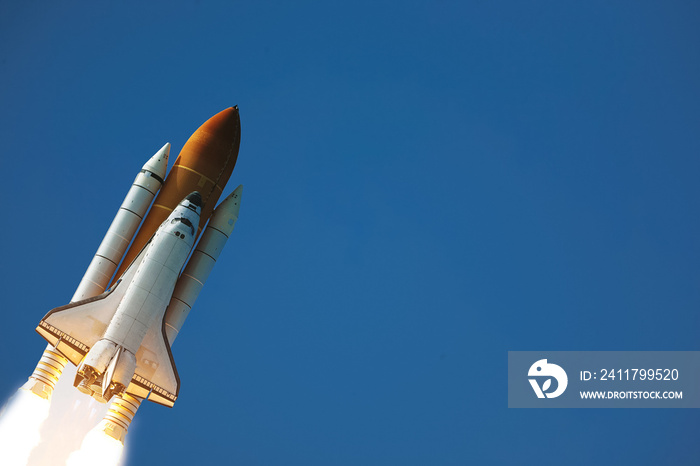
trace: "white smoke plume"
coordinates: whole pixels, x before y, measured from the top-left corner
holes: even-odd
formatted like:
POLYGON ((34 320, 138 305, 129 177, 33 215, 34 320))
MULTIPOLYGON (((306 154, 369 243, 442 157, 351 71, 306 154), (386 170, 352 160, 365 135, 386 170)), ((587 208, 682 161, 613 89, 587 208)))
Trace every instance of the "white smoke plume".
POLYGON ((99 464, 102 466, 119 466, 122 457, 123 447, 122 443, 115 439, 105 434, 98 426, 89 432, 84 439, 79 450, 72 453, 68 458, 65 466, 94 466, 96 458, 99 458, 99 464))
POLYGON ((7 466, 25 466, 32 451, 40 441, 40 428, 49 414, 49 402, 28 391, 20 389, 8 402, 0 415, 0 464, 7 466))
POLYGON ((69 364, 60 378, 55 390, 49 407, 49 402, 28 391, 20 389, 16 395, 10 400, 0 416, 0 466, 81 466, 89 464, 94 465, 97 457, 101 465, 116 466, 122 464, 123 447, 121 443, 94 429, 107 412, 108 405, 99 403, 88 396, 81 393, 72 386, 76 371, 75 367, 69 364))

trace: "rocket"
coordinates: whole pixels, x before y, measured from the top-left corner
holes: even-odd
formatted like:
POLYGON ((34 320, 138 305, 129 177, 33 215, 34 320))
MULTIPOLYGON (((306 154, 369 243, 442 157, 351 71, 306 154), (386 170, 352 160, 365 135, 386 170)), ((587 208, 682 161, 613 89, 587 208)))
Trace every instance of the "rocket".
POLYGON ((57 381, 68 362, 78 367, 74 387, 104 404, 112 400, 108 414, 100 425, 105 433, 123 442, 128 426, 141 402, 146 399, 172 408, 178 396, 181 381, 170 349, 232 231, 238 217, 242 185, 216 206, 236 163, 240 141, 240 121, 237 107, 231 107, 211 117, 189 138, 170 172, 165 174, 171 144, 165 144, 141 169, 101 243, 69 304, 52 309, 41 320, 36 330, 49 343, 32 375, 23 388, 49 400, 57 381))

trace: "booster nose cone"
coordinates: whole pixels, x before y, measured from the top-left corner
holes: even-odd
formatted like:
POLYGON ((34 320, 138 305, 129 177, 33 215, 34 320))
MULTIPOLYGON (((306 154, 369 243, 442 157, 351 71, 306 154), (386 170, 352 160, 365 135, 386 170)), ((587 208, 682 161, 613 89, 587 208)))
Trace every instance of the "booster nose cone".
POLYGON ((234 206, 232 210, 235 216, 238 217, 238 215, 240 207, 243 185, 239 185, 229 197, 233 198, 234 206))
POLYGON ((167 143, 143 166, 143 170, 150 172, 157 177, 157 178, 162 184, 166 174, 167 167, 171 143, 167 143))
POLYGON ((190 193, 185 199, 194 204, 198 207, 202 208, 202 199, 201 194, 197 191, 193 191, 195 192, 190 193))

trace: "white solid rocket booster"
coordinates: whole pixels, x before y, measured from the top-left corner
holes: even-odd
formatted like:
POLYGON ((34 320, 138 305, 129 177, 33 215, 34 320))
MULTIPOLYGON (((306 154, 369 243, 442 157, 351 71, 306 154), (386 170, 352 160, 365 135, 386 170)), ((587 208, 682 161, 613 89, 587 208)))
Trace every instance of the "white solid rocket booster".
MULTIPOLYGON (((146 162, 134 181, 123 202, 73 296, 70 302, 91 298, 104 292, 118 264, 121 260, 155 195, 161 187, 166 173, 170 144, 168 142, 146 162)), ((50 399, 56 384, 68 361, 53 346, 49 344, 29 379, 22 388, 30 391, 44 399, 50 399)))
POLYGON ((176 286, 165 315, 165 329, 168 342, 172 345, 212 270, 221 252, 233 230, 239 214, 240 203, 243 186, 239 185, 229 196, 216 207, 198 243, 196 248, 177 282, 176 286))
POLYGON ((125 252, 156 194, 161 187, 166 173, 170 144, 166 143, 142 168, 132 185, 82 279, 71 301, 72 302, 94 297, 102 293, 106 288, 125 252))

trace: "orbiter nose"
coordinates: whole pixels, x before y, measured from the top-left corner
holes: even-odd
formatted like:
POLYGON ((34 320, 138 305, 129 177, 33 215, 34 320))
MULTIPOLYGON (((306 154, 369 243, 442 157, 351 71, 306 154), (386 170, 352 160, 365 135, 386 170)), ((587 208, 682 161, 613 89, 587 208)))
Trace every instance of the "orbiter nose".
POLYGON ((185 199, 194 204, 198 207, 202 208, 202 199, 201 194, 197 191, 193 191, 195 192, 190 193, 185 199))

